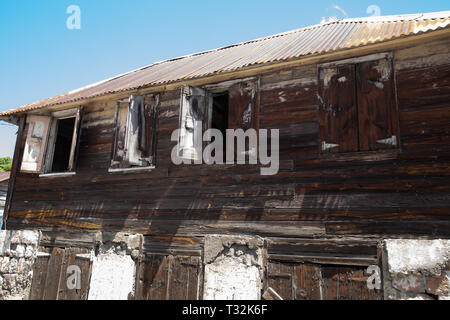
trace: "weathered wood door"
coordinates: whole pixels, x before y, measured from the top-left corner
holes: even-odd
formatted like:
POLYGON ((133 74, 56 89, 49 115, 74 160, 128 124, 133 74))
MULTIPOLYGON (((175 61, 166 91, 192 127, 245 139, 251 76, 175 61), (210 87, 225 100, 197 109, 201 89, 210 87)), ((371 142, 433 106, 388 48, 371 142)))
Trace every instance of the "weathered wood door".
POLYGON ((164 255, 148 254, 141 258, 138 268, 136 286, 136 299, 141 300, 200 300, 202 296, 202 289, 203 276, 201 258, 197 256, 182 256, 164 255))
POLYGON ((277 293, 285 300, 383 300, 383 295, 381 290, 373 289, 368 289, 367 282, 368 275, 364 274, 367 267, 357 266, 341 266, 304 263, 291 263, 270 261, 267 270, 267 287, 271 287, 277 293))
POLYGON ((90 250, 86 249, 72 248, 40 248, 40 250, 33 267, 33 276, 30 296, 30 300, 87 300, 92 266, 90 250))

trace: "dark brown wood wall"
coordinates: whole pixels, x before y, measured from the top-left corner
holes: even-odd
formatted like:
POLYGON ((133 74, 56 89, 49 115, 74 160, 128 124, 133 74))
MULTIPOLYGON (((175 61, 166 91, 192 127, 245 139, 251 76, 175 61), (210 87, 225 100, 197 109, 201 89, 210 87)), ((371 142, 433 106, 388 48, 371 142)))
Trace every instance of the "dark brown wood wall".
POLYGON ((427 44, 423 47, 405 48, 394 52, 394 63, 401 148, 384 151, 319 155, 318 94, 317 65, 298 67, 260 75, 259 108, 259 128, 280 129, 280 172, 273 176, 261 176, 258 165, 208 165, 176 166, 171 163, 170 154, 175 142, 170 142, 170 135, 179 125, 179 89, 162 93, 158 116, 157 157, 155 170, 146 173, 108 174, 110 162, 116 101, 89 104, 84 106, 84 112, 76 175, 64 178, 41 178, 32 174, 18 173, 8 224, 9 229, 36 228, 55 230, 124 230, 144 233, 156 239, 192 244, 191 238, 210 233, 244 233, 281 237, 306 237, 350 235, 450 236, 450 49, 450 41, 427 44))

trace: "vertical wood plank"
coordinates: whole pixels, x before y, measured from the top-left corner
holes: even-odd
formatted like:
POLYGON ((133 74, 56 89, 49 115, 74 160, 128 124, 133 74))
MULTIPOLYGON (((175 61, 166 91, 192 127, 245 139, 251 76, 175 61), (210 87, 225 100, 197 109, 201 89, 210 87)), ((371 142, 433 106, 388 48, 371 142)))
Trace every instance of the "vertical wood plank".
MULTIPOLYGON (((47 278, 47 271, 50 259, 50 255, 46 256, 37 257, 34 263, 33 268, 33 275, 31 288, 29 300, 41 300, 44 298, 46 278, 47 278)), ((39 251, 44 253, 50 251, 40 248, 39 251)))
POLYGON ((153 255, 151 261, 151 267, 148 280, 146 279, 147 284, 149 287, 147 295, 147 300, 167 300, 167 294, 169 263, 169 258, 166 256, 153 255))
POLYGON ((201 287, 203 282, 202 279, 202 263, 200 257, 190 257, 188 259, 186 271, 188 277, 186 282, 187 286, 187 296, 186 294, 188 300, 201 300, 201 287))
POLYGON ((339 267, 335 266, 321 266, 322 286, 322 300, 338 300, 339 292, 340 288, 339 287, 339 267))
POLYGON ((270 262, 268 268, 268 286, 273 288, 284 300, 291 300, 294 298, 293 291, 293 276, 294 266, 286 263, 270 262))
POLYGON ((43 298, 45 300, 57 300, 58 298, 59 289, 61 273, 65 251, 64 249, 58 248, 53 248, 51 256, 49 260, 45 284, 45 292, 43 298))
POLYGON ((168 300, 186 300, 187 296, 188 288, 187 289, 188 280, 187 276, 188 274, 186 266, 181 263, 185 260, 181 257, 172 257, 171 266, 171 272, 169 280, 169 289, 168 300))
POLYGON ((320 300, 320 268, 318 265, 306 264, 300 264, 295 267, 295 300, 320 300))

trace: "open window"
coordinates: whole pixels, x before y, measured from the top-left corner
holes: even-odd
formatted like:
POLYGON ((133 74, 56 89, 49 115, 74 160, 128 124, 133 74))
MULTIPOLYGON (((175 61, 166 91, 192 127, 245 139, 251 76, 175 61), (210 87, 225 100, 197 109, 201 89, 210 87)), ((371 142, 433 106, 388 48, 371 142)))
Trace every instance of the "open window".
MULTIPOLYGON (((248 80, 235 81, 222 84, 207 86, 203 88, 188 86, 182 86, 181 91, 180 120, 180 132, 178 144, 179 148, 178 155, 180 158, 193 160, 201 163, 202 155, 201 151, 204 146, 203 137, 204 132, 209 129, 216 129, 220 131, 225 139, 227 129, 241 129, 245 131, 251 128, 256 128, 255 114, 257 83, 254 79, 248 80)), ((226 146, 224 141, 223 146, 223 150, 213 150, 212 158, 226 160, 226 146)))
POLYGON ((392 58, 389 54, 378 54, 350 60, 346 60, 322 65, 319 68, 319 97, 321 101, 320 112, 320 143, 321 153, 335 153, 384 150, 397 148, 399 144, 398 137, 398 124, 395 97, 392 58))
POLYGON ((75 172, 77 150, 80 133, 81 115, 81 107, 57 112, 53 112, 52 116, 34 115, 27 116, 27 121, 28 131, 22 160, 21 171, 26 172, 49 174, 71 173, 75 172))
POLYGON ((132 96, 126 101, 118 101, 116 109, 115 124, 115 131, 112 152, 112 158, 110 172, 129 170, 134 170, 142 168, 153 168, 155 165, 156 143, 156 132, 157 114, 156 109, 159 102, 159 95, 151 95, 149 96, 132 96))

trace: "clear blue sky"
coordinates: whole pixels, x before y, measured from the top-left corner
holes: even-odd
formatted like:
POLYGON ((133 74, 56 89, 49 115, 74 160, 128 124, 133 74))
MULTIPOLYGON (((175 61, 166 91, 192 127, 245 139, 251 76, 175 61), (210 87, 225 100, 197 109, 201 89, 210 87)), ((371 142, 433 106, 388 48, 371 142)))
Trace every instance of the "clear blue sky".
MULTIPOLYGON (((297 0, 203 0, 176 1, 168 0, 4 0, 0 2, 0 112, 5 110, 63 93, 157 61, 223 46, 318 23, 324 18, 334 16, 338 18, 351 17, 368 16, 367 9, 370 5, 377 5, 383 15, 441 11, 450 10, 449 2, 441 0, 368 0, 303 1, 297 0), (81 10, 81 30, 69 30, 66 26, 67 15, 66 10, 69 5, 78 5, 81 10)), ((17 129, 0 122, 0 156, 12 156, 17 129)))

